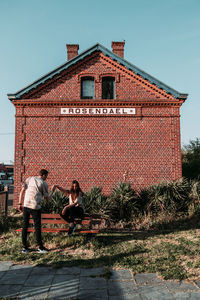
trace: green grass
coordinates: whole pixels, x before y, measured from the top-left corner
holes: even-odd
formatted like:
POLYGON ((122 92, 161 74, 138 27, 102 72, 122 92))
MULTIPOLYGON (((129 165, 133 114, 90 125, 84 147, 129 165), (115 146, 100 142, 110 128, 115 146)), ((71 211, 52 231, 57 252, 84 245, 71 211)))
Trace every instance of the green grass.
MULTIPOLYGON (((165 279, 200 279, 200 265, 199 261, 200 251, 200 229, 179 229, 175 232, 172 230, 160 231, 156 230, 146 231, 131 231, 103 232, 97 235, 76 235, 70 237, 65 233, 54 234, 52 233, 43 233, 43 239, 44 243, 51 251, 46 254, 39 254, 35 251, 25 254, 21 254, 21 234, 15 232, 12 226, 9 231, 0 235, 0 241, 1 245, 0 252, 0 260, 11 260, 17 263, 29 263, 37 265, 51 265, 55 267, 68 266, 76 266, 89 268, 92 267, 105 266, 108 270, 111 268, 130 268, 134 273, 149 272, 156 272, 161 275, 165 279)), ((29 235, 30 248, 37 249, 34 234, 29 235)))
POLYGON ((22 217, 11 216, 5 219, 1 219, 1 224, 4 232, 0 236, 0 260, 11 260, 17 263, 29 263, 37 265, 51 265, 55 267, 66 266, 76 266, 88 268, 102 266, 106 267, 109 275, 109 268, 130 268, 134 273, 149 272, 156 272, 161 275, 166 279, 193 279, 200 280, 200 265, 199 261, 200 251, 200 240, 199 217, 184 216, 178 219, 168 218, 158 219, 146 219, 142 226, 146 226, 149 230, 138 230, 132 231, 125 230, 105 231, 97 235, 79 235, 77 234, 72 237, 68 237, 67 233, 43 233, 43 239, 45 246, 51 250, 49 253, 40 255, 36 251, 37 247, 34 234, 30 232, 29 237, 30 247, 35 250, 27 254, 21 254, 21 234, 15 232, 15 228, 21 227, 22 217))

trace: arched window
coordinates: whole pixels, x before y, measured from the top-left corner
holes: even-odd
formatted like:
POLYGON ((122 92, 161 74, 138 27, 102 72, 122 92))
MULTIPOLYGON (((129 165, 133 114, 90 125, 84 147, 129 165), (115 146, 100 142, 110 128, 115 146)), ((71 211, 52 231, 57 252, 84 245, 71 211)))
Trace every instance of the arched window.
POLYGON ((95 92, 94 91, 94 78, 92 77, 82 77, 81 82, 81 99, 94 99, 95 92))
POLYGON ((102 80, 102 99, 114 99, 115 97, 115 78, 113 77, 103 77, 102 80))

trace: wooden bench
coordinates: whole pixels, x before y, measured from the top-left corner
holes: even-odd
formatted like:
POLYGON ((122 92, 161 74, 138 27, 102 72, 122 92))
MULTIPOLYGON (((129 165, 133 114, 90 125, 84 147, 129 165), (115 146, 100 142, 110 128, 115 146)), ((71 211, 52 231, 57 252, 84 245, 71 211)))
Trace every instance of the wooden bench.
MULTIPOLYGON (((68 232, 69 227, 69 223, 62 219, 60 215, 58 214, 42 214, 41 217, 42 228, 41 229, 42 232, 68 232), (61 225, 63 226, 61 228, 60 224, 61 225)), ((81 229, 77 228, 75 232, 80 233, 97 233, 100 231, 97 229, 92 229, 92 225, 96 224, 100 224, 101 220, 99 215, 94 215, 90 216, 87 214, 85 214, 83 219, 75 219, 76 223, 77 224, 81 224, 81 229), (83 227, 88 227, 86 228, 83 227)), ((33 227, 34 222, 32 218, 30 218, 29 222, 32 226, 28 228, 28 232, 34 232, 34 225, 33 227)), ((16 229, 17 232, 21 232, 23 228, 18 228, 20 229, 16 229)))

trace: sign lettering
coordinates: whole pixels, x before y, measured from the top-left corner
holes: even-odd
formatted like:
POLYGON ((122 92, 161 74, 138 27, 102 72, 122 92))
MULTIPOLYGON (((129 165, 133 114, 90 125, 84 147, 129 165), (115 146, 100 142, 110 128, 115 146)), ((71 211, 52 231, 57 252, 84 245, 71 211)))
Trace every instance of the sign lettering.
POLYGON ((104 108, 86 107, 81 107, 77 108, 69 107, 71 108, 66 107, 68 108, 61 108, 61 114, 64 115, 109 115, 113 116, 114 115, 135 115, 136 113, 136 109, 134 108, 121 108, 117 107, 116 109, 115 107, 109 108, 111 107, 104 108))

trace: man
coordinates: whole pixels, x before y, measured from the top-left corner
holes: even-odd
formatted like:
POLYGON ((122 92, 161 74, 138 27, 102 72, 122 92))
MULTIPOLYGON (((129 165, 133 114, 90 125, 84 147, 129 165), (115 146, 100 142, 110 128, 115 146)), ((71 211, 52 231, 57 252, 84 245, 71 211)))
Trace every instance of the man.
POLYGON ((35 176, 27 178, 22 187, 19 197, 18 209, 22 212, 22 205, 23 207, 23 220, 24 218, 22 233, 22 240, 23 248, 22 253, 26 253, 30 251, 27 244, 27 231, 29 224, 30 215, 32 215, 34 222, 35 233, 38 246, 38 253, 45 253, 49 251, 43 246, 41 234, 41 202, 43 198, 50 200, 52 196, 55 189, 55 185, 50 193, 48 191, 48 186, 45 181, 48 175, 48 171, 44 169, 40 169, 39 176, 35 176), (24 204, 23 202, 24 199, 24 204))

